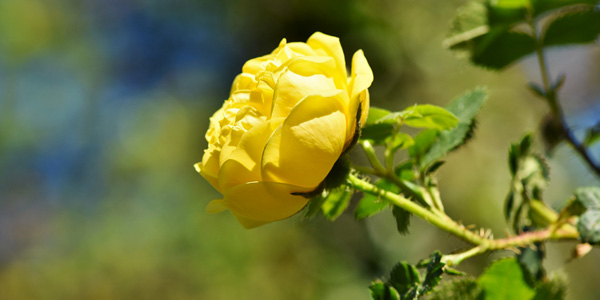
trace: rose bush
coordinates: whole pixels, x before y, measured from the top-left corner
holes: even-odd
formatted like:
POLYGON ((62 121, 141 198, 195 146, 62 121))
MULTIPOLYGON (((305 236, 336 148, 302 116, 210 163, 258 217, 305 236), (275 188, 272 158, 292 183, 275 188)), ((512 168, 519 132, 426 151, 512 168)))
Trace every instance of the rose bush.
POLYGON ((326 177, 342 153, 352 142, 356 129, 358 109, 361 105, 361 124, 365 122, 369 104, 368 88, 373 80, 372 72, 361 49, 353 55, 350 77, 347 73, 344 55, 338 38, 317 32, 304 43, 300 42, 288 43, 283 39, 278 47, 270 54, 249 60, 233 83, 230 96, 223 105, 210 119, 210 125, 206 135, 208 145, 201 162, 195 165, 197 171, 225 197, 211 201, 206 208, 210 214, 229 209, 246 229, 289 217, 303 208, 309 199, 297 194, 314 191, 326 177))

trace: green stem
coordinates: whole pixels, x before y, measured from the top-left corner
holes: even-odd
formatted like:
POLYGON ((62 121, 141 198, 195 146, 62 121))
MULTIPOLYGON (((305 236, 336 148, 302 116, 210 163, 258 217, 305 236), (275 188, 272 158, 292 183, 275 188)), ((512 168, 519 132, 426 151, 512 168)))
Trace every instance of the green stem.
POLYGON ((448 217, 444 215, 437 214, 417 204, 402 196, 379 188, 353 175, 349 175, 348 179, 351 186, 357 190, 377 196, 385 199, 391 203, 411 213, 416 216, 421 218, 433 225, 443 230, 453 234, 472 244, 478 245, 483 244, 487 244, 488 240, 468 230, 463 226, 458 224, 448 217))
MULTIPOLYGON (((360 191, 380 197, 439 228, 452 234, 476 246, 462 253, 443 256, 443 262, 450 266, 454 266, 459 264, 465 259, 489 252, 499 250, 526 246, 538 242, 553 240, 576 239, 579 235, 578 231, 571 224, 564 224, 558 227, 551 223, 546 229, 535 231, 521 233, 520 235, 499 239, 491 239, 485 238, 465 228, 464 226, 457 223, 446 215, 440 215, 417 204, 402 196, 379 188, 351 174, 348 176, 349 184, 352 188, 360 191)), ((545 212, 549 220, 556 221, 556 213, 545 210, 540 210, 545 212)))
POLYGON ((381 173, 387 173, 386 169, 381 163, 377 157, 373 146, 368 140, 360 140, 360 142, 365 153, 370 163, 373 167, 376 172, 381 173))
POLYGON ((472 257, 488 252, 498 250, 527 246, 537 242, 541 242, 551 240, 577 239, 579 235, 576 229, 570 225, 566 224, 559 229, 551 228, 554 226, 550 226, 543 230, 528 232, 523 233, 517 236, 514 236, 501 239, 488 240, 488 243, 479 245, 464 252, 450 255, 445 255, 441 260, 449 266, 456 266, 466 259, 472 257))

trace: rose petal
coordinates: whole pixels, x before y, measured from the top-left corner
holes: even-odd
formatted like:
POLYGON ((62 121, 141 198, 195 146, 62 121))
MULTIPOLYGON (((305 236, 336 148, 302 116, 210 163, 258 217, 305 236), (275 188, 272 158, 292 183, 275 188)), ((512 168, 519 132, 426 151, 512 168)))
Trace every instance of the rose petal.
POLYGON ((344 148, 346 133, 346 118, 345 109, 341 102, 345 92, 341 92, 337 95, 328 97, 318 96, 309 96, 302 100, 290 113, 281 127, 274 132, 267 144, 262 159, 262 176, 265 181, 281 182, 314 189, 327 175, 344 148))
POLYGON ((273 110, 271 114, 271 118, 279 118, 288 116, 293 107, 301 100, 307 96, 313 95, 330 94, 335 93, 336 88, 333 80, 322 75, 304 76, 298 75, 292 72, 285 72, 279 79, 274 95, 273 106, 273 110))
POLYGON ((223 197, 222 204, 229 208, 245 227, 251 226, 251 223, 263 223, 284 219, 296 213, 304 207, 309 200, 301 196, 292 195, 293 192, 305 192, 308 190, 298 187, 281 183, 267 182, 251 182, 245 184, 239 185, 227 191, 223 197))
POLYGON ((354 134, 356 121, 356 114, 359 104, 361 104, 361 124, 364 124, 368 115, 369 101, 369 96, 367 88, 370 87, 373 80, 373 74, 361 49, 354 54, 352 61, 352 65, 351 76, 349 84, 349 94, 350 98, 349 105, 349 110, 350 114, 348 120, 348 142, 351 141, 354 134))
POLYGON ((316 50, 323 50, 327 56, 330 56, 334 58, 336 62, 336 67, 339 73, 345 78, 347 77, 346 72, 346 66, 344 54, 340 43, 339 38, 321 33, 322 32, 316 32, 307 40, 307 44, 316 50))
POLYGON ((256 126, 247 131, 243 136, 238 146, 230 155, 220 168, 218 175, 218 184, 221 190, 225 191, 237 185, 253 181, 262 181, 260 166, 261 168, 261 162, 262 154, 266 144, 275 129, 281 125, 284 119, 272 119, 256 126))

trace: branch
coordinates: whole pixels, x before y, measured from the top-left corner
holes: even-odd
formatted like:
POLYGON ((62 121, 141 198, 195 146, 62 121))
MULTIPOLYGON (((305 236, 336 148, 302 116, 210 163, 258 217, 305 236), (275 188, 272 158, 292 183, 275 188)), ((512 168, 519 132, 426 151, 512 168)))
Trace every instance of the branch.
POLYGON ((574 149, 584 160, 593 172, 595 172, 598 177, 600 177, 600 164, 594 160, 586 147, 578 140, 570 129, 565 119, 564 114, 556 93, 556 89, 551 86, 550 81, 550 76, 545 59, 542 41, 537 33, 535 25, 531 19, 529 24, 534 33, 534 37, 536 41, 536 54, 541 74, 544 90, 543 95, 550 109, 555 122, 560 126, 562 133, 568 142, 574 149))

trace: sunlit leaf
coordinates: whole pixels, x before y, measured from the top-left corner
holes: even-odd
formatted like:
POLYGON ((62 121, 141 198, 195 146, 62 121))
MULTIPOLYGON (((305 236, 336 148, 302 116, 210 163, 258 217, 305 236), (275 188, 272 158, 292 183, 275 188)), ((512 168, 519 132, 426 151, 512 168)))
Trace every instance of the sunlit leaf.
POLYGON ((418 161, 420 165, 422 165, 421 160, 436 140, 439 133, 438 130, 428 129, 420 132, 414 139, 414 145, 409 148, 409 152, 410 156, 418 161))
POLYGON ((400 300, 401 298, 398 292, 392 287, 387 285, 379 280, 375 280, 369 288, 371 292, 371 298, 374 300, 400 300))
POLYGON ((422 160, 422 165, 427 165, 441 158, 447 153, 455 149, 464 143, 467 139, 474 125, 475 117, 487 98, 487 94, 483 88, 477 88, 462 95, 454 100, 447 106, 447 110, 456 116, 459 120, 458 126, 448 131, 440 132, 437 140, 433 143, 425 156, 422 160))
POLYGON ((388 147, 395 151, 397 149, 403 149, 411 146, 414 145, 414 141, 412 137, 410 135, 403 133, 397 133, 388 139, 387 143, 387 147, 388 147))
MULTIPOLYGON (((383 210, 389 206, 389 202, 383 198, 370 194, 365 194, 358 204, 355 211, 355 219, 363 219, 373 215, 383 210)), ((392 183, 384 179, 380 179, 374 184, 378 187, 384 190, 390 191, 394 193, 398 193, 400 191, 398 187, 392 183)))
POLYGON ((478 282, 482 287, 486 300, 498 300, 515 299, 526 300, 534 298, 535 293, 534 289, 527 283, 524 273, 516 259, 512 258, 508 258, 506 259, 502 259, 492 264, 478 280, 478 282))
POLYGON ((417 105, 404 111, 406 114, 403 118, 404 124, 412 127, 423 128, 429 128, 441 130, 447 130, 457 125, 458 119, 451 113, 442 107, 426 104, 424 105, 417 105))
POLYGON ((321 209, 322 204, 324 203, 326 198, 321 194, 319 194, 319 195, 311 199, 308 204, 305 210, 304 216, 307 220, 315 216, 321 209))
POLYGON ((374 107, 370 107, 369 109, 369 113, 366 121, 365 126, 373 125, 374 124, 379 120, 384 117, 391 113, 389 111, 385 109, 374 107))
POLYGON ((365 140, 369 140, 375 145, 381 145, 386 143, 387 139, 393 135, 395 129, 394 125, 386 123, 379 124, 375 124, 366 126, 362 128, 361 135, 361 139, 365 140))
POLYGON ((345 188, 340 188, 331 191, 321 206, 324 216, 328 219, 332 221, 336 219, 345 211, 348 206, 350 201, 353 194, 353 190, 345 188))

